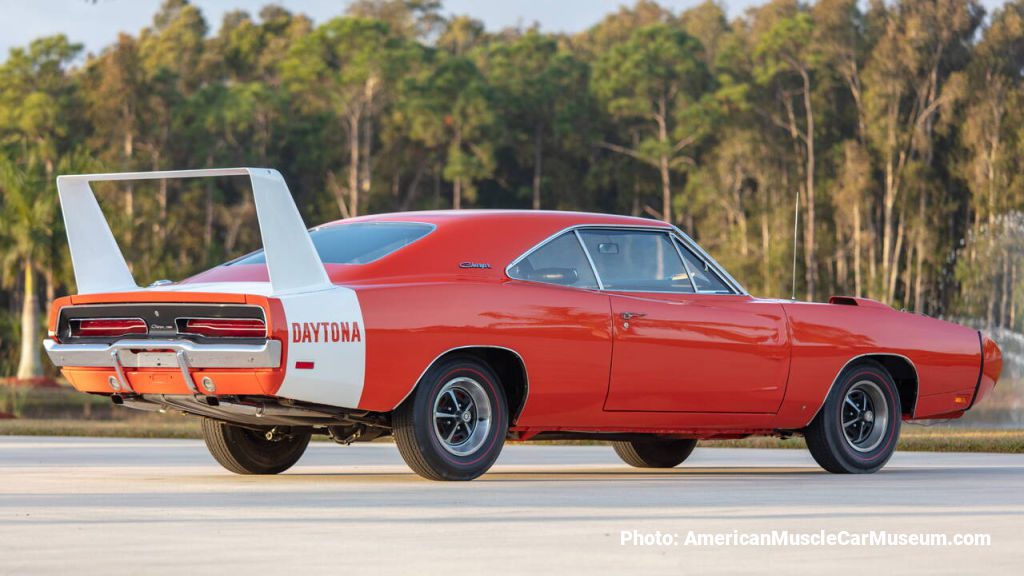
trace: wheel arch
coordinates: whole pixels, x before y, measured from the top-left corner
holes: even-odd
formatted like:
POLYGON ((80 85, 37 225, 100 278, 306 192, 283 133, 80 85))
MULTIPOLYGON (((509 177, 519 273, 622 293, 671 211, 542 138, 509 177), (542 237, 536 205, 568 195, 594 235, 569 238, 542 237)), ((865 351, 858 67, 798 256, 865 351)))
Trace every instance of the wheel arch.
POLYGON ((858 355, 848 359, 836 373, 819 406, 808 422, 812 421, 821 410, 843 372, 850 366, 858 361, 871 360, 878 362, 889 373, 896 385, 900 400, 902 414, 912 418, 916 410, 919 388, 919 376, 916 367, 908 357, 896 353, 882 352, 872 352, 858 355))
POLYGON ((904 356, 896 354, 881 354, 868 357, 879 362, 889 373, 896 384, 900 399, 902 412, 905 416, 913 417, 916 411, 917 400, 919 395, 919 377, 916 367, 910 359, 904 356))
POLYGON ((496 345, 468 345, 448 349, 437 356, 423 370, 407 394, 395 407, 399 406, 409 397, 419 384, 425 374, 438 363, 454 355, 466 355, 473 356, 490 366, 498 376, 506 395, 509 411, 509 424, 513 426, 525 407, 529 392, 529 380, 526 365, 521 355, 515 350, 507 347, 496 345))

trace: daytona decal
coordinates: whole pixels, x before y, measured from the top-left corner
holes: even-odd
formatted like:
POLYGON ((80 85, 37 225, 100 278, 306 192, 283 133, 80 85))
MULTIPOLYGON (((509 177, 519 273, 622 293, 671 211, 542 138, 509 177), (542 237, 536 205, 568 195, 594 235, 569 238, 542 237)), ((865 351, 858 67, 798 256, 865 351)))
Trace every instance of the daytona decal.
POLYGON ((297 343, 325 343, 348 342, 361 342, 362 340, 359 322, 292 322, 291 327, 291 341, 297 343))
POLYGON ((315 403, 352 408, 358 407, 364 383, 366 346, 368 337, 357 295, 351 288, 336 286, 330 289, 308 293, 285 294, 280 296, 286 317, 290 343, 287 350, 289 360, 284 380, 278 391, 278 396, 315 403))

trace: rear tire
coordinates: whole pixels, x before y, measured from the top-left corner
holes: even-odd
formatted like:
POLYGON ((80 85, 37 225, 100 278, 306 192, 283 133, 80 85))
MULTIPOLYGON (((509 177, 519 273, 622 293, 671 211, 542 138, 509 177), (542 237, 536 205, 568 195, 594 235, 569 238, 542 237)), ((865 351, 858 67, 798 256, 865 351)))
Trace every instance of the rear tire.
POLYGON ((470 355, 458 355, 440 361, 426 372, 413 392, 393 414, 392 432, 401 455, 409 467, 420 476, 433 480, 471 480, 485 473, 494 463, 501 451, 508 429, 508 411, 504 390, 496 374, 488 365, 470 355))
POLYGON ((892 377, 882 365, 872 360, 861 360, 847 367, 840 375, 819 412, 805 431, 805 440, 812 456, 821 467, 830 473, 873 473, 885 465, 895 450, 900 431, 902 416, 899 394, 892 377))
POLYGON ((214 459, 226 469, 237 474, 277 474, 291 468, 305 452, 311 437, 310 429, 292 428, 290 432, 278 440, 267 440, 263 432, 229 424, 208 418, 202 418, 202 428, 204 441, 214 459))
POLYGON ((697 445, 697 440, 691 439, 651 439, 634 441, 612 442, 613 450, 625 463, 638 468, 672 468, 680 464, 687 459, 697 445))

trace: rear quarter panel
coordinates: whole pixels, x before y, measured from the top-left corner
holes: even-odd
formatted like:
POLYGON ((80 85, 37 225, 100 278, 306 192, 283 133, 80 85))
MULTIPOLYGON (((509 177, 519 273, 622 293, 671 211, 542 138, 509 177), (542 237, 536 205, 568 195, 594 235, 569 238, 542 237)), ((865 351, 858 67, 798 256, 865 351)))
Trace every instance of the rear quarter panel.
POLYGON ((912 417, 924 418, 966 409, 955 402, 958 395, 972 394, 978 382, 981 354, 978 331, 924 316, 900 312, 881 306, 855 306, 803 303, 785 303, 793 342, 790 378, 786 396, 777 418, 777 427, 786 429, 806 426, 816 414, 838 374, 851 359, 864 354, 894 354, 907 358, 916 369, 919 383, 918 399, 912 417))
POLYGON ((520 356, 528 369, 528 400, 518 422, 556 422, 562 425, 591 420, 601 412, 607 389, 611 348, 609 300, 604 294, 567 288, 515 281, 474 281, 468 278, 450 282, 421 282, 359 287, 358 292, 366 328, 366 382, 358 408, 375 411, 390 411, 402 402, 431 363, 443 353, 460 347, 487 346, 511 349, 520 356))

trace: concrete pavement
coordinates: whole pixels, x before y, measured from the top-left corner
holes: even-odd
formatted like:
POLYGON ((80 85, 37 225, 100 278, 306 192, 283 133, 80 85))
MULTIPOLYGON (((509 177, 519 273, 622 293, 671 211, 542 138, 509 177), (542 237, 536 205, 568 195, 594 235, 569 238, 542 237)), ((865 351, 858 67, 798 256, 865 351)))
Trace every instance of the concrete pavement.
POLYGON ((385 444, 342 446, 315 442, 297 467, 277 477, 240 477, 221 470, 198 441, 0 437, 0 574, 57 573, 256 574, 351 572, 445 574, 763 573, 818 574, 825 572, 946 574, 982 571, 988 574, 1019 573, 1024 563, 1024 455, 898 453, 883 472, 866 477, 824 474, 804 451, 698 448, 688 462, 671 471, 641 471, 624 466, 607 447, 508 446, 492 472, 471 483, 439 483, 422 480, 407 470, 393 446, 385 444), (893 533, 980 533, 992 535, 988 547, 834 546, 688 546, 685 538, 710 533, 738 535, 773 531, 807 534, 858 534, 871 530, 893 533), (661 545, 621 545, 624 537, 657 542, 661 545))

